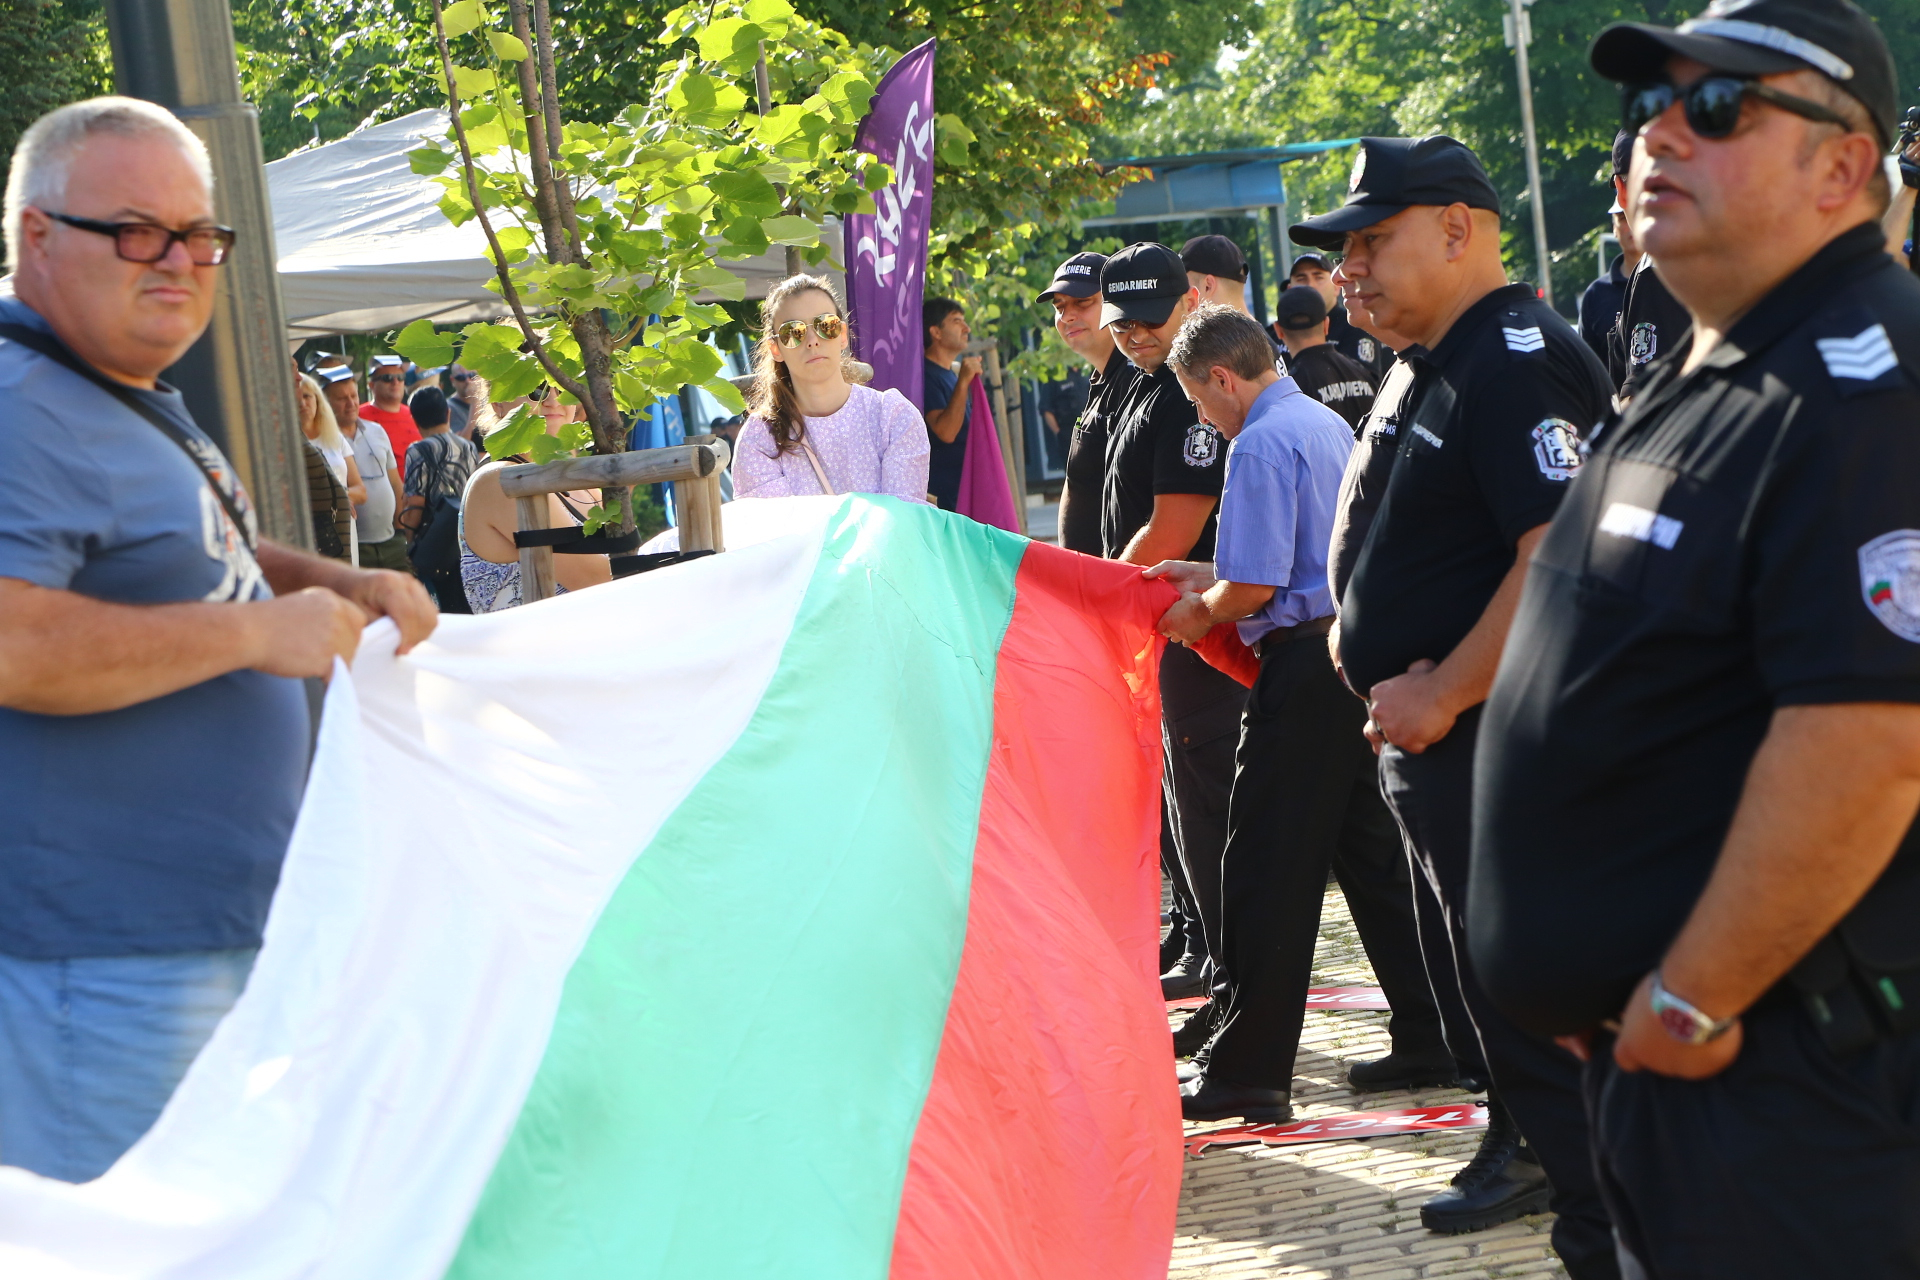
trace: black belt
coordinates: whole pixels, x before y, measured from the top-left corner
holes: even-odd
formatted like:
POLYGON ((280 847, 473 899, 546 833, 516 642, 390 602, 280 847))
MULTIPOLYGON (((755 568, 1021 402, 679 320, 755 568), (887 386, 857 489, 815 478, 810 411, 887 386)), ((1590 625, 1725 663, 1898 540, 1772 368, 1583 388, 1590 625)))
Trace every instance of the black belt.
POLYGON ((1335 623, 1335 615, 1328 615, 1323 617, 1284 627, 1278 627, 1266 633, 1251 646, 1256 657, 1264 657, 1271 647, 1298 640, 1327 635, 1335 623))

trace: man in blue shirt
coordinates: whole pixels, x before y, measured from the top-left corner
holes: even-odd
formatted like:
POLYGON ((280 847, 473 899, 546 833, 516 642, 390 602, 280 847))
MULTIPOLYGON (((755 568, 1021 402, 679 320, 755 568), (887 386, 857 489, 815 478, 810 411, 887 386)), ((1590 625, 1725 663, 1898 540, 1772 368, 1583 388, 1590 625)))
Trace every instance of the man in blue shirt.
POLYGON ((1234 621, 1261 663, 1242 721, 1222 868, 1222 951, 1230 995, 1222 1022, 1183 1083, 1183 1112, 1189 1120, 1285 1121, 1328 868, 1333 869, 1391 1007, 1395 1058, 1427 1069, 1420 1082, 1450 1082, 1454 1074, 1418 941, 1409 866, 1394 819, 1382 799, 1371 753, 1360 734, 1367 716, 1328 664, 1324 640, 1335 614, 1325 566, 1341 480, 1354 440, 1344 420, 1275 371, 1262 326, 1241 312, 1215 305, 1198 309, 1175 338, 1167 362, 1203 419, 1233 441, 1222 498, 1214 565, 1167 561, 1146 572, 1166 578, 1183 592, 1159 624, 1168 638, 1191 644, 1220 622, 1234 621))
POLYGON ((923 405, 930 441, 928 491, 941 510, 956 511, 970 422, 970 393, 983 368, 979 356, 960 358, 972 335, 962 305, 950 298, 935 298, 924 302, 923 317, 926 348, 923 405), (960 360, 957 374, 953 364, 960 360))
POLYGON ((97 1177, 148 1129, 190 1063, 246 982, 304 784, 309 725, 301 677, 329 675, 336 657, 351 659, 364 623, 383 614, 399 623, 403 651, 432 631, 434 607, 411 576, 357 569, 258 539, 249 502, 226 460, 157 375, 180 358, 209 323, 218 272, 234 233, 214 223, 205 147, 163 109, 125 98, 103 98, 59 108, 26 131, 13 158, 6 203, 12 289, 0 288, 0 448, 8 473, 0 492, 0 952, 0 1162, 73 1182, 97 1177))

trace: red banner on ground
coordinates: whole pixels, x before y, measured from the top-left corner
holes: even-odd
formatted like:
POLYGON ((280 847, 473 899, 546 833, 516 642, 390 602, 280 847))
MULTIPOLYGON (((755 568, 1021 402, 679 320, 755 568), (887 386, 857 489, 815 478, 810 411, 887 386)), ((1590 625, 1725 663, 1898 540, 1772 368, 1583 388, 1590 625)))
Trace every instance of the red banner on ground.
POLYGON ((1487 1125, 1487 1109, 1484 1105, 1468 1104, 1375 1112, 1346 1113, 1281 1125, 1242 1125, 1188 1135, 1184 1141, 1188 1155, 1198 1156, 1210 1147, 1261 1144, 1273 1146, 1296 1145, 1424 1131, 1482 1128, 1487 1125))
MULTIPOLYGON (((1310 989, 1305 1003, 1308 1008, 1326 1008, 1387 1010, 1389 1006, 1381 989, 1368 987, 1332 987, 1310 989)), ((1197 1008, 1206 1002, 1206 997, 1191 997, 1166 1002, 1169 1010, 1181 1010, 1197 1008)))

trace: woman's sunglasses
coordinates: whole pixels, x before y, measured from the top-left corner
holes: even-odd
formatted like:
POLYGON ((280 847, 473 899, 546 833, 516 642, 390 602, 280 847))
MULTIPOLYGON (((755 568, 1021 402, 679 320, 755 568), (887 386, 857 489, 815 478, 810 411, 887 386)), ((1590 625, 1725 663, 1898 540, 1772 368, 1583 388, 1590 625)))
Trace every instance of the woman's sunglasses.
POLYGON ((1724 139, 1737 127, 1746 97, 1752 97, 1808 119, 1852 128, 1846 118, 1822 105, 1772 88, 1756 81, 1729 76, 1705 76, 1682 89, 1666 81, 1624 85, 1622 89, 1623 123, 1627 130, 1635 132, 1664 113, 1677 100, 1682 102, 1688 127, 1703 139, 1724 139))
POLYGON ((834 313, 825 313, 815 317, 811 321, 794 320, 778 325, 776 335, 781 344, 789 348, 797 348, 804 339, 809 325, 822 341, 831 341, 839 338, 845 331, 846 323, 843 317, 834 313))

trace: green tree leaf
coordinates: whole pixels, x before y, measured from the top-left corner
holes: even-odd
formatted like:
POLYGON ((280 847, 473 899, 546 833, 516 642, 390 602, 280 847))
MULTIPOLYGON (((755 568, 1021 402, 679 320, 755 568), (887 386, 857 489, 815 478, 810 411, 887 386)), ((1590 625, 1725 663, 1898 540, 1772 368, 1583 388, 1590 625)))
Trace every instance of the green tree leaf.
POLYGON ((716 172, 708 180, 706 186, 718 197, 738 207, 740 212, 748 214, 773 215, 780 210, 780 198, 773 185, 757 171, 716 172))
POLYGON ((458 0, 442 9, 442 20, 447 36, 453 38, 467 33, 482 25, 488 19, 477 0, 458 0))
POLYGON ((738 414, 745 411, 746 405, 745 400, 740 391, 729 381, 723 378, 713 378, 701 384, 703 388, 732 413, 738 414))
POLYGON ((463 99, 473 99, 494 88, 496 84, 496 78, 493 70, 482 68, 469 68, 456 65, 453 69, 455 87, 463 99))
POLYGON ((751 68, 759 56, 759 41, 771 38, 771 33, 764 27, 736 16, 718 20, 702 28, 696 38, 702 60, 718 64, 735 73, 751 68))
POLYGON ((736 302, 744 300, 746 283, 742 277, 717 265, 707 265, 690 268, 682 272, 682 278, 722 297, 736 302))
POLYGON ((451 153, 437 146, 430 145, 416 149, 407 153, 411 171, 417 174, 429 176, 443 172, 455 157, 451 153))
POLYGON ((514 409, 504 422, 487 435, 484 442, 488 453, 493 460, 502 461, 526 452, 536 438, 545 437, 545 419, 525 403, 514 409))
POLYGON ((530 54, 526 46, 515 34, 490 29, 486 35, 495 55, 503 62, 516 62, 526 60, 530 54))
POLYGON ((394 349, 423 368, 438 367, 453 363, 456 344, 452 335, 435 331, 431 320, 421 319, 408 324, 394 339, 394 349))
POLYGON ((802 217, 788 215, 761 220, 761 226, 770 243, 803 247, 819 243, 822 229, 810 220, 802 217))
POLYGON ((722 128, 734 121, 746 107, 747 99, 744 91, 731 84, 699 72, 689 72, 676 79, 666 96, 667 105, 672 110, 686 117, 689 123, 706 128, 722 128))

